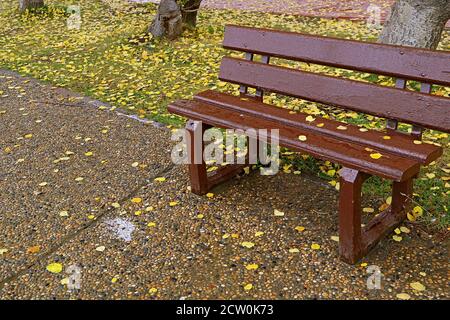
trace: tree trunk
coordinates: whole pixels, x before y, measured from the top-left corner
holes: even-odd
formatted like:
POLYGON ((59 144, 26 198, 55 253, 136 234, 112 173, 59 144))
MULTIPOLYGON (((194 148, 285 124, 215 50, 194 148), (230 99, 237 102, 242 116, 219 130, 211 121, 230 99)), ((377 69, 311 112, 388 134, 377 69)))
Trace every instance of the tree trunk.
POLYGON ((450 0, 397 0, 393 7, 389 19, 386 23, 378 41, 382 43, 436 49, 440 41, 442 32, 446 23, 450 18, 450 0))
POLYGON ((161 0, 160 4, 159 4, 157 13, 154 19, 149 28, 149 31, 154 37, 159 38, 165 37, 169 39, 174 39, 181 35, 182 31, 182 17, 181 10, 176 0, 161 0))
POLYGON ((21 12, 26 10, 40 7, 44 6, 44 0, 19 0, 19 9, 21 12))
POLYGON ((196 27, 198 13, 202 0, 188 0, 184 5, 182 9, 182 16, 183 24, 184 24, 189 27, 194 28, 196 27))

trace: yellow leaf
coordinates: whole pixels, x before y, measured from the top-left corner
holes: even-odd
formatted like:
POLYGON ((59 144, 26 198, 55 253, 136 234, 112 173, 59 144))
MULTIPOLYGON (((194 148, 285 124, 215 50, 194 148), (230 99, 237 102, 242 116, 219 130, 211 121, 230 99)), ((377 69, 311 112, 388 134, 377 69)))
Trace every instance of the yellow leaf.
POLYGON ((408 220, 412 222, 416 221, 416 217, 412 214, 409 212, 408 211, 407 216, 408 220))
POLYGON ((99 246, 94 249, 99 252, 104 252, 106 248, 105 246, 99 246))
POLYGON ((207 193, 206 196, 208 198, 213 198, 214 197, 214 193, 207 193))
POLYGON ((339 236, 331 236, 331 240, 336 241, 334 242, 339 242, 339 236))
POLYGON ((364 128, 360 128, 359 131, 364 132, 368 132, 368 129, 364 128))
POLYGON ((402 237, 397 235, 395 235, 392 237, 394 241, 398 242, 402 241, 402 237))
POLYGON ((51 272, 52 273, 60 273, 63 269, 63 268, 62 264, 58 263, 51 263, 46 267, 47 271, 51 272))
POLYGON ((138 162, 134 162, 134 164, 133 162, 131 166, 135 168, 139 166, 139 163, 138 162))
POLYGON ((149 227, 155 227, 156 225, 156 223, 154 222, 150 222, 146 225, 149 227))
POLYGON ((247 270, 257 270, 259 267, 259 265, 257 264, 248 264, 246 267, 247 270))
POLYGON ((120 208, 120 204, 116 202, 115 202, 110 205, 114 208, 120 208))
POLYGON ((392 201, 392 196, 390 196, 386 199, 386 203, 389 205, 391 205, 392 201))
POLYGON ((426 173, 427 178, 429 179, 433 179, 437 176, 433 173, 426 173))
POLYGON ((409 295, 406 293, 399 293, 401 294, 397 294, 396 296, 398 299, 405 300, 409 300, 411 298, 410 295, 409 295))
POLYGON ((423 143, 422 141, 418 140, 414 140, 413 143, 417 145, 419 145, 423 143))
POLYGON ((156 294, 158 291, 158 289, 153 287, 154 288, 151 288, 149 289, 149 293, 152 295, 156 294))
POLYGON ((60 211, 59 214, 61 217, 67 217, 69 215, 68 212, 69 211, 60 211))
POLYGON ((198 214, 197 217, 199 219, 203 219, 204 218, 204 214, 198 214))
POLYGON ((418 206, 417 206, 413 208, 413 214, 415 218, 420 217, 423 215, 423 211, 422 207, 418 206))
POLYGON ((374 209, 370 207, 365 207, 367 208, 363 208, 362 211, 366 213, 373 213, 375 210, 374 209))
POLYGON ((347 127, 345 126, 341 126, 341 125, 336 128, 339 130, 347 130, 347 127))
POLYGON ((85 153, 85 156, 92 156, 93 154, 93 152, 89 151, 85 153))
POLYGON ((165 182, 166 180, 166 178, 164 177, 158 177, 154 179, 154 181, 159 182, 165 182))
POLYGON ((381 158, 382 156, 382 154, 378 153, 374 153, 370 154, 370 156, 371 158, 376 160, 381 158))
POLYGON ((383 136, 383 139, 385 140, 389 140, 392 138, 389 136, 383 136))
POLYGON ((250 248, 254 247, 255 244, 251 242, 242 242, 241 245, 242 246, 246 248, 250 248))
POLYGON ((47 182, 43 182, 38 185, 42 187, 44 186, 47 186, 49 184, 47 182))
POLYGON ((324 127, 324 123, 320 123, 316 125, 316 126, 320 128, 323 127, 324 127))
POLYGON ((298 135, 298 140, 303 141, 301 142, 307 141, 307 137, 304 135, 300 135, 299 137, 298 135))
POLYGON ((300 252, 298 248, 291 248, 290 250, 289 248, 289 253, 299 253, 300 252))
POLYGON ((112 283, 116 283, 118 280, 118 278, 117 277, 113 277, 111 280, 112 283))
POLYGON ((134 198, 132 198, 131 201, 133 203, 137 203, 135 204, 140 203, 142 202, 142 198, 136 197, 134 198))
POLYGON ((322 247, 318 244, 314 243, 312 244, 311 245, 311 249, 316 250, 318 250, 322 247))
POLYGON ((306 117, 306 121, 308 122, 312 122, 316 120, 315 119, 314 117, 310 115, 311 116, 306 117))
POLYGON ((425 286, 419 282, 414 282, 410 283, 411 288, 413 288, 413 289, 418 291, 422 291, 426 290, 425 286))
POLYGON ((253 287, 253 285, 251 284, 247 284, 244 286, 244 290, 246 291, 250 291, 253 287))
POLYGON ((410 231, 407 227, 401 226, 403 227, 400 227, 401 232, 406 233, 410 233, 410 231))
POLYGON ((295 230, 299 232, 303 232, 305 229, 305 227, 303 226, 299 226, 295 227, 295 230))
POLYGON ((399 234, 401 234, 401 232, 399 228, 397 228, 393 231, 398 235, 399 234))
POLYGON ((259 237, 263 235, 264 233, 265 232, 257 231, 255 234, 256 237, 259 237))
POLYGON ((31 134, 27 134, 23 137, 29 139, 33 137, 33 135, 31 134))
POLYGON ((4 248, 0 248, 0 255, 2 255, 8 252, 8 249, 4 248))
POLYGON ((277 216, 284 216, 285 215, 284 212, 280 211, 276 209, 274 211, 274 215, 277 216))

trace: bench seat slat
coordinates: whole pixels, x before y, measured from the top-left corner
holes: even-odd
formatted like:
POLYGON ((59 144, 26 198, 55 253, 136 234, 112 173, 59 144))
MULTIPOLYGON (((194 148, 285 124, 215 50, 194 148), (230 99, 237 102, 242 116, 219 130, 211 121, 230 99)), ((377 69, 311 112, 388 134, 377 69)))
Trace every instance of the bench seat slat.
POLYGON ((291 96, 315 102, 338 106, 343 108, 374 115, 380 117, 392 119, 450 133, 450 99, 433 95, 377 85, 302 71, 278 66, 270 65, 233 58, 225 57, 222 61, 219 78, 224 81, 244 85, 291 96), (421 116, 426 113, 426 117, 421 116))
POLYGON ((380 152, 384 156, 377 160, 370 158, 370 152, 365 150, 364 146, 340 140, 327 136, 319 135, 307 130, 281 125, 276 121, 266 119, 256 118, 250 115, 219 107, 215 105, 193 100, 180 100, 168 105, 169 112, 183 116, 193 120, 200 121, 216 127, 238 129, 246 130, 251 128, 258 129, 280 129, 280 145, 295 150, 307 153, 318 158, 341 164, 347 167, 352 168, 395 181, 403 181, 409 179, 418 174, 420 166, 419 162, 409 159, 404 158, 385 152, 380 152), (303 142, 298 140, 298 135, 303 135, 307 136, 307 141, 303 142))
POLYGON ((244 99, 229 94, 208 90, 195 95, 194 99, 234 110, 237 112, 249 114, 254 117, 260 117, 275 121, 294 127, 311 131, 347 141, 386 151, 401 156, 412 158, 424 164, 428 164, 438 158, 442 155, 442 148, 431 144, 414 144, 414 139, 410 135, 399 132, 392 132, 388 133, 374 130, 369 130, 365 132, 361 132, 358 126, 345 123, 346 130, 338 130, 337 127, 343 125, 344 123, 337 121, 318 117, 312 122, 306 121, 307 114, 300 113, 294 114, 290 114, 287 110, 253 100, 244 99), (387 135, 392 138, 388 140, 384 139, 387 135), (324 124, 318 128, 317 124, 324 124))
POLYGON ((450 51, 433 51, 425 49, 356 41, 350 40, 274 30, 231 25, 226 25, 223 46, 228 49, 242 51, 288 59, 360 71, 425 82, 450 86, 450 51))

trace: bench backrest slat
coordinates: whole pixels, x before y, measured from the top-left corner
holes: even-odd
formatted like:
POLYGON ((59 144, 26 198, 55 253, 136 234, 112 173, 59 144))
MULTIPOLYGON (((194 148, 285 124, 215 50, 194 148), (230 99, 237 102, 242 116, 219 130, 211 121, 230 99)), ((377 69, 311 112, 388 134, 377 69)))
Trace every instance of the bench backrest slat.
POLYGON ((225 81, 300 98, 311 101, 338 106, 343 108, 365 113, 446 132, 450 132, 450 99, 423 93, 378 85, 334 77, 277 66, 227 57, 225 57, 222 62, 219 78, 225 81))
POLYGON ((298 33, 229 25, 225 28, 224 48, 282 58, 365 72, 430 83, 450 86, 450 51, 434 51, 423 49, 347 40, 342 39, 309 35, 298 33))

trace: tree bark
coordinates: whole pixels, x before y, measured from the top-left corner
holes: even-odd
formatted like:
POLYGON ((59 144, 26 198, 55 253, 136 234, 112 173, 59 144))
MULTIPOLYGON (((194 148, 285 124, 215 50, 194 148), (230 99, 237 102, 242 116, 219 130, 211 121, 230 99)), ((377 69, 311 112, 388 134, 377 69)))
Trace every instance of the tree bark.
POLYGON ((40 7, 44 6, 44 0, 19 0, 19 10, 22 12, 28 9, 31 9, 40 7))
POLYGON ((174 39, 181 35, 182 31, 182 15, 181 10, 176 0, 161 0, 160 4, 159 4, 157 13, 149 28, 149 32, 156 38, 161 38, 165 37, 169 39, 174 39))
POLYGON ((382 43, 436 49, 440 41, 442 32, 446 23, 450 18, 450 0, 397 0, 392 9, 391 15, 385 25, 378 41, 382 43))
POLYGON ((200 7, 202 0, 189 0, 183 5, 182 12, 182 16, 183 24, 189 27, 194 28, 196 27, 197 21, 198 11, 200 7))

